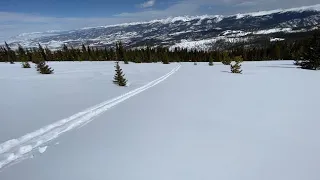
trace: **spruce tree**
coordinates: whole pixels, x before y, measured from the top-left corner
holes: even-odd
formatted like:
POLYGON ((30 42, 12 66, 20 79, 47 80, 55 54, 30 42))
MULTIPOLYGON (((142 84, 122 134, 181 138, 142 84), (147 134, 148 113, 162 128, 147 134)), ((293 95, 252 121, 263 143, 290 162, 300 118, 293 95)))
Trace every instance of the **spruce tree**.
POLYGON ((209 59, 209 66, 213 66, 215 64, 213 62, 214 60, 212 56, 210 56, 209 59))
POLYGON ((82 44, 81 56, 80 60, 84 61, 89 60, 88 53, 86 47, 85 48, 84 44, 82 44))
POLYGON ((47 65, 46 66, 47 57, 44 50, 40 44, 39 45, 39 52, 41 55, 43 59, 38 62, 37 61, 36 67, 37 71, 42 74, 53 74, 53 72, 54 70, 47 65))
POLYGON ((23 62, 22 63, 22 68, 31 68, 31 66, 29 62, 27 61, 23 62))
POLYGON ((19 43, 18 46, 18 52, 17 50, 19 58, 21 62, 22 68, 31 68, 30 63, 28 61, 28 57, 25 50, 23 48, 19 43))
POLYGON ((320 70, 320 31, 317 31, 309 41, 305 51, 303 54, 302 60, 295 63, 299 66, 303 69, 314 70, 320 70))
POLYGON ((279 45, 277 43, 274 49, 274 52, 276 60, 280 60, 281 58, 281 50, 279 45))
POLYGON ((152 58, 151 57, 151 48, 148 46, 147 45, 146 52, 146 62, 149 63, 150 63, 152 58))
POLYGON ((129 63, 126 56, 124 48, 121 41, 117 43, 116 44, 116 48, 118 61, 123 61, 125 65, 126 64, 130 64, 129 63))
POLYGON ((235 63, 230 63, 231 72, 234 73, 240 74, 242 73, 241 66, 241 62, 243 62, 243 60, 242 56, 236 56, 235 59, 235 63))
POLYGON ((22 63, 23 62, 27 61, 26 53, 23 47, 19 44, 18 45, 18 49, 17 53, 18 52, 19 59, 22 63))
POLYGON ((163 56, 162 60, 163 58, 162 63, 165 64, 170 64, 168 54, 167 52, 163 52, 163 56))
POLYGON ((127 81, 124 76, 125 76, 119 64, 119 62, 116 62, 115 69, 116 67, 115 72, 116 72, 114 78, 113 82, 118 85, 121 86, 126 86, 127 81))
POLYGON ((5 44, 8 58, 8 62, 9 60, 10 64, 14 64, 14 63, 17 59, 16 58, 16 54, 15 53, 10 47, 7 43, 6 41, 5 44))
POLYGON ((231 59, 228 52, 224 51, 226 52, 223 52, 222 57, 222 61, 221 62, 225 65, 230 65, 231 61, 231 59))
POLYGON ((48 65, 47 66, 45 61, 41 61, 36 65, 37 71, 41 74, 53 74, 53 71, 55 70, 51 69, 48 65))

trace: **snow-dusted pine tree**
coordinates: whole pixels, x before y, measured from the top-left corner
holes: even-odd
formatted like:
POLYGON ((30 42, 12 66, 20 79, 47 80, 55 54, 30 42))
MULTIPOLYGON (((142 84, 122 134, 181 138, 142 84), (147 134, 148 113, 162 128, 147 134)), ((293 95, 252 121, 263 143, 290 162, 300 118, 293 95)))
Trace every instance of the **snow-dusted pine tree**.
POLYGON ((116 62, 115 68, 116 68, 115 70, 116 74, 115 74, 113 82, 118 85, 121 86, 126 86, 127 81, 124 76, 125 76, 119 64, 119 62, 116 62))
POLYGON ((242 73, 241 66, 241 62, 243 62, 242 56, 237 56, 233 59, 235 59, 235 62, 230 64, 231 72, 234 73, 240 74, 242 73))
POLYGON ((8 42, 5 42, 6 52, 7 52, 8 60, 10 63, 10 64, 14 64, 15 62, 16 61, 17 61, 15 52, 13 51, 7 43, 8 42))
POLYGON ((221 62, 225 65, 230 65, 231 61, 231 59, 228 52, 226 51, 224 51, 222 55, 222 57, 221 62))
POLYGON ((22 68, 31 68, 31 66, 29 62, 27 61, 20 63, 22 64, 22 68))
POLYGON ((41 54, 42 58, 43 59, 38 62, 37 63, 36 67, 38 72, 42 74, 53 74, 54 70, 51 68, 46 64, 47 58, 47 57, 44 50, 40 44, 39 45, 39 53, 41 54))
POLYGON ((314 70, 320 70, 320 31, 317 31, 309 41, 308 46, 306 47, 302 57, 301 58, 302 60, 296 62, 295 64, 299 66, 303 69, 314 70))
POLYGON ((53 74, 53 72, 54 70, 47 65, 46 66, 46 62, 44 61, 40 61, 36 66, 38 72, 42 74, 53 74))

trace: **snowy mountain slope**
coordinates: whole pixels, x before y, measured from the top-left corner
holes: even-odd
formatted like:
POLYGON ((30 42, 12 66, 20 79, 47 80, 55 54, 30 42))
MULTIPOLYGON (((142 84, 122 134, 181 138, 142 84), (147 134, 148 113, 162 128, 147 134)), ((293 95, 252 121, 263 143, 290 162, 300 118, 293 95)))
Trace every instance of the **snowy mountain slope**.
MULTIPOLYGON (((292 65, 293 61, 278 61, 274 62, 245 62, 242 67, 244 71, 242 75, 236 75, 228 73, 229 67, 216 62, 214 67, 209 67, 207 63, 199 63, 196 67, 191 63, 182 63, 180 70, 158 85, 131 98, 109 110, 95 120, 79 129, 67 133, 32 152, 33 158, 24 160, 0 171, 0 180, 25 179, 39 180, 74 179, 80 180, 123 179, 146 180, 192 180, 197 179, 210 180, 214 179, 225 180, 267 180, 271 179, 278 180, 288 179, 293 180, 318 180, 320 176, 319 169, 320 163, 319 121, 316 113, 320 103, 314 99, 319 99, 320 85, 316 82, 319 78, 319 72, 301 70, 292 65)), ((35 109, 57 102, 66 103, 68 99, 51 97, 51 101, 33 104, 35 109)), ((81 66, 77 70, 86 70, 99 66, 94 63, 81 66)), ((102 80, 92 82, 93 89, 101 89, 102 80)), ((167 67, 162 65, 147 64, 139 70, 145 70, 152 66, 157 67, 167 67)), ((41 83, 43 78, 23 79, 29 82, 41 83)), ((14 97, 18 93, 11 91, 4 94, 9 97, 14 97)), ((111 89, 103 89, 106 95, 114 93, 111 89)), ((15 104, 23 103, 23 99, 15 98, 15 104)), ((26 120, 36 120, 24 115, 22 123, 26 120)), ((126 73, 136 64, 128 64, 126 73)), ((56 89, 56 93, 66 93, 64 89, 56 89)), ((169 71, 174 68, 177 64, 167 66, 169 71)), ((154 76, 153 71, 148 69, 149 76, 154 76)), ((35 123, 40 123, 44 119, 39 117, 35 123)), ((58 113, 52 112, 45 115, 47 117, 58 113)), ((4 117, 0 113, 0 119, 10 120, 4 117)), ((84 93, 87 89, 77 88, 84 93)), ((60 67, 71 63, 63 63, 60 67)), ((81 80, 89 78, 85 75, 81 80)), ((99 96, 92 93, 91 97, 99 96)), ((64 79, 67 85, 69 79, 64 79)), ((6 125, 0 128, 8 129, 6 125)), ((11 125, 11 129, 18 128, 11 125)), ((37 96, 34 92, 31 96, 37 96)))
MULTIPOLYGON (((99 47, 100 46, 113 46, 115 42, 121 40, 127 47, 138 47, 148 45, 155 46, 159 45, 166 46, 172 46, 177 47, 183 41, 190 41, 191 47, 196 46, 191 42, 196 42, 218 38, 222 40, 232 37, 247 36, 239 41, 248 40, 248 37, 269 36, 277 32, 292 33, 312 30, 320 25, 320 5, 310 6, 291 9, 267 11, 226 16, 212 16, 208 15, 191 17, 187 16, 183 17, 172 17, 165 19, 155 20, 147 22, 139 22, 97 27, 89 27, 72 31, 54 32, 54 34, 46 33, 42 34, 37 33, 37 37, 33 37, 21 40, 20 35, 17 40, 11 39, 12 45, 16 45, 20 43, 25 46, 29 47, 36 46, 38 42, 46 46, 53 48, 59 48, 63 43, 77 47, 82 44, 99 47), (228 32, 239 32, 241 34, 233 33, 229 36, 228 32), (254 33, 262 31, 266 33, 254 33), (286 31, 281 31, 281 29, 286 29, 286 31)), ((209 48, 205 43, 201 46, 209 48)))

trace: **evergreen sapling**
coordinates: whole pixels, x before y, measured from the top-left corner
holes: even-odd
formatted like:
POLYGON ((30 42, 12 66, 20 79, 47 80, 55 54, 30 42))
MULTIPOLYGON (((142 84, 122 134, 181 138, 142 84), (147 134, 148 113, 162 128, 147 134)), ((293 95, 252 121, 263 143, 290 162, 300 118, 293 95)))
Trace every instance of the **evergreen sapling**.
POLYGON ((210 56, 209 61, 209 66, 214 66, 213 60, 214 62, 214 60, 212 56, 210 56))
POLYGON ((39 63, 38 61, 36 67, 38 72, 42 74, 53 74, 53 71, 55 70, 52 69, 47 65, 46 64, 47 57, 45 52, 41 45, 39 43, 39 52, 41 55, 43 59, 44 60, 40 60, 39 63))
POLYGON ((221 62, 225 65, 230 65, 231 63, 231 59, 228 52, 223 52, 222 56, 223 54, 222 61, 221 62))
POLYGON ((27 61, 23 62, 22 63, 22 68, 31 68, 31 66, 29 62, 27 61))
POLYGON ((115 72, 117 73, 115 73, 113 82, 118 85, 121 86, 126 86, 127 81, 124 76, 125 76, 119 64, 119 62, 116 62, 115 69, 116 67, 115 72))
POLYGON ((241 74, 242 72, 241 68, 241 64, 239 64, 243 61, 242 56, 236 56, 235 59, 235 63, 230 63, 231 72, 234 73, 241 74))
POLYGON ((41 61, 39 62, 38 62, 36 66, 37 70, 40 74, 53 74, 53 71, 55 70, 51 69, 48 65, 47 66, 45 61, 41 61))

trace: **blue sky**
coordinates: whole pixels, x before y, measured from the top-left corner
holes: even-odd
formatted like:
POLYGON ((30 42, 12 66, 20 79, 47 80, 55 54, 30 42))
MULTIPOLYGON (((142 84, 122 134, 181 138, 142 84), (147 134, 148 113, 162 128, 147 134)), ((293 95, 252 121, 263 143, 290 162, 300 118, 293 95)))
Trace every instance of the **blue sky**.
POLYGON ((169 16, 192 15, 212 14, 213 15, 219 14, 224 15, 246 12, 303 6, 319 4, 319 0, 229 0, 0 0, 0 40, 4 40, 21 33, 34 32, 38 32, 50 30, 65 30, 104 25, 114 24, 127 22, 142 21, 169 17, 169 16))

